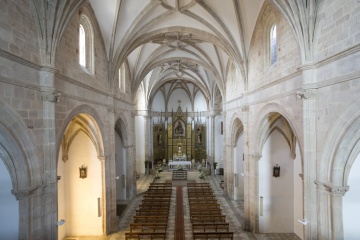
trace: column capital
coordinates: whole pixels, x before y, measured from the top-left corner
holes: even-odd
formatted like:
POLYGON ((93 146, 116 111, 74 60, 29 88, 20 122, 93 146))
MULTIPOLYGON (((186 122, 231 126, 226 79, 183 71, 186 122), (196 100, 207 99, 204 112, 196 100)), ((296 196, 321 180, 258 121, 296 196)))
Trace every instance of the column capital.
POLYGON ((115 106, 111 105, 110 107, 109 105, 107 109, 109 113, 115 113, 116 109, 115 106))
POLYGON ((15 196, 17 200, 22 200, 27 198, 31 196, 36 193, 36 192, 40 190, 42 191, 46 186, 47 185, 36 185, 38 186, 27 188, 29 189, 15 190, 11 190, 11 193, 15 196))
POLYGON ((253 154, 249 154, 248 156, 254 160, 259 161, 261 159, 262 155, 257 153, 253 154))
POLYGON ((315 99, 316 95, 317 95, 317 93, 316 89, 305 89, 307 90, 297 91, 296 94, 297 99, 303 100, 310 99, 315 99))
POLYGON ((315 184, 319 187, 323 189, 332 195, 344 196, 349 190, 349 186, 335 186, 330 183, 323 183, 319 181, 315 181, 315 184))
POLYGON ((105 161, 108 157, 107 155, 103 156, 98 156, 98 158, 101 162, 105 161))
POLYGON ((53 91, 43 91, 42 94, 42 100, 45 102, 58 103, 60 100, 61 93, 57 93, 53 91))

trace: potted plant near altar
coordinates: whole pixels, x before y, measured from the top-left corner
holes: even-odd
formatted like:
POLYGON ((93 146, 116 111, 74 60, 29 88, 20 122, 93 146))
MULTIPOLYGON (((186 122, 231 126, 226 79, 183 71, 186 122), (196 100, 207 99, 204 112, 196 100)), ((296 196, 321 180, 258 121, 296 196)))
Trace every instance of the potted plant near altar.
POLYGON ((145 174, 149 173, 148 172, 149 161, 147 160, 144 161, 145 165, 145 174))
POLYGON ((200 171, 199 179, 200 178, 202 180, 206 179, 205 178, 205 173, 202 171, 200 171))
POLYGON ((217 162, 213 162, 214 175, 216 172, 217 171, 215 171, 218 164, 217 162))

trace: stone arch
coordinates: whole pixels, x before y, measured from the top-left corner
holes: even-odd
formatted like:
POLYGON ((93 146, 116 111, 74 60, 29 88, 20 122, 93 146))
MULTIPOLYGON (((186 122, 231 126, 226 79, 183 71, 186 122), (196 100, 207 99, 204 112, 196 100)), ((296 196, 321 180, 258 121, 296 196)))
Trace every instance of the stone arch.
POLYGON ((241 133, 241 132, 245 130, 244 127, 243 122, 241 117, 238 113, 234 113, 230 121, 231 131, 231 140, 230 142, 231 146, 235 146, 236 145, 236 141, 239 136, 241 133))
POLYGON ((360 151, 360 115, 359 102, 356 102, 349 107, 337 120, 333 125, 327 136, 327 140, 324 147, 324 153, 321 159, 321 168, 325 168, 327 171, 321 171, 319 177, 321 182, 330 183, 334 186, 340 186, 347 187, 347 181, 351 167, 360 151))
POLYGON ((124 143, 124 146, 129 146, 132 140, 130 133, 129 135, 130 130, 128 122, 124 113, 120 113, 117 117, 116 120, 117 118, 115 125, 115 130, 119 132, 120 138, 121 136, 124 143))
MULTIPOLYGON (((266 140, 273 130, 274 130, 275 126, 273 125, 277 120, 282 119, 286 127, 286 131, 282 131, 288 143, 291 150, 292 154, 295 152, 296 140, 297 138, 299 146, 301 155, 302 153, 302 135, 299 134, 301 129, 297 127, 295 119, 288 113, 284 107, 276 103, 271 103, 266 105, 261 109, 255 115, 259 116, 258 119, 253 126, 258 131, 252 136, 256 136, 252 139, 251 144, 253 151, 253 156, 261 156, 261 152, 264 144, 266 140), (267 118, 270 117, 270 119, 267 118)), ((302 167, 303 165, 303 159, 302 161, 302 167)))
MULTIPOLYGON (((101 119, 99 114, 91 107, 86 105, 82 105, 75 108, 68 116, 65 120, 61 128, 57 137, 57 142, 58 146, 57 147, 59 153, 59 147, 65 144, 63 151, 71 144, 71 139, 80 131, 84 131, 89 137, 96 147, 97 153, 99 157, 105 157, 105 145, 103 138, 103 127, 101 124, 101 119), (74 132, 68 136, 68 140, 63 138, 68 130, 71 130, 71 123, 76 117, 75 123, 82 127, 79 129, 73 128, 74 132)), ((66 156, 66 152, 63 152, 63 155, 66 156)))
POLYGON ((9 173, 12 185, 12 194, 14 194, 19 203, 19 211, 22 215, 19 218, 19 239, 27 239, 31 230, 31 213, 32 209, 35 205, 31 204, 33 200, 32 196, 37 193, 41 193, 43 189, 42 180, 43 176, 40 172, 41 168, 34 138, 21 118, 5 103, 0 100, 0 156, 9 173))
POLYGON ((40 165, 34 139, 25 124, 18 115, 11 110, 4 102, 0 101, 0 107, 1 111, 0 118, 0 156, 2 157, 11 177, 13 186, 13 194, 19 199, 18 193, 19 195, 26 194, 37 189, 41 185, 42 175, 40 172, 40 165))

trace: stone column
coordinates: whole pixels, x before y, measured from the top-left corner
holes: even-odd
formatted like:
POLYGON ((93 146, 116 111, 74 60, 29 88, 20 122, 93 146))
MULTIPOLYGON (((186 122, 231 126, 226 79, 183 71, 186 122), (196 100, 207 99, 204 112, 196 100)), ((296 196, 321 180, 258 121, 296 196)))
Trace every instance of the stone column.
MULTIPOLYGON (((308 89, 298 93, 298 98, 303 99, 303 120, 304 142, 304 155, 303 153, 304 171, 304 217, 308 219, 309 223, 305 227, 305 232, 304 237, 307 239, 316 239, 322 234, 318 232, 318 223, 317 214, 321 215, 318 209, 323 207, 322 203, 317 201, 317 190, 314 181, 317 177, 316 171, 317 167, 317 151, 316 142, 317 144, 316 125, 317 110, 316 101, 316 89, 308 89)), ((304 73, 304 78, 310 77, 311 73, 304 73)))
MULTIPOLYGON (((108 234, 110 229, 108 229, 109 225, 106 223, 110 223, 111 221, 111 214, 109 213, 108 215, 107 209, 107 205, 111 206, 110 205, 110 201, 108 205, 107 202, 107 198, 106 200, 107 195, 106 186, 106 172, 107 168, 106 165, 109 165, 109 157, 107 156, 98 156, 98 158, 101 163, 101 167, 102 187, 102 193, 100 202, 101 206, 100 207, 101 211, 101 215, 103 224, 103 232, 107 234, 108 234)), ((109 212, 111 210, 109 207, 109 212)))
MULTIPOLYGON (((150 141, 150 120, 149 116, 143 116, 144 118, 144 137, 145 141, 144 145, 145 151, 145 161, 148 160, 150 161, 152 159, 149 159, 150 155, 150 147, 151 145, 149 141, 150 141)), ((145 170, 145 174, 147 174, 146 169, 145 170)), ((148 167, 149 169, 149 164, 148 167)))
POLYGON ((259 231, 259 189, 258 191, 259 185, 259 161, 262 156, 255 153, 247 156, 244 165, 245 174, 246 174, 244 179, 245 183, 246 192, 244 202, 245 206, 244 207, 245 211, 244 212, 244 219, 245 223, 244 226, 244 230, 253 232, 258 233, 259 231))
POLYGON ((123 147, 126 149, 126 157, 127 155, 126 164, 127 168, 126 181, 126 197, 128 201, 136 196, 136 168, 135 149, 134 145, 128 145, 123 147))
POLYGON ((41 208, 43 209, 43 226, 38 226, 42 229, 34 229, 48 239, 57 239, 57 162, 56 139, 56 131, 55 108, 56 103, 59 102, 59 94, 55 92, 54 85, 55 74, 56 70, 52 68, 42 68, 40 71, 40 80, 43 104, 43 142, 43 159, 44 173, 43 180, 46 187, 44 188, 42 204, 41 208))
POLYGON ((342 203, 342 199, 345 194, 349 189, 349 187, 339 186, 332 186, 331 184, 327 184, 319 182, 315 182, 317 186, 318 192, 318 202, 320 202, 318 211, 319 215, 319 221, 323 223, 318 227, 318 239, 325 239, 340 240, 344 239, 343 226, 342 203))
MULTIPOLYGON (((107 152, 108 156, 107 162, 105 163, 107 175, 105 177, 105 186, 108 186, 108 190, 106 198, 107 206, 107 219, 109 219, 106 231, 107 233, 117 231, 117 221, 116 210, 117 206, 116 201, 116 177, 115 142, 115 117, 116 109, 114 105, 109 105, 107 110, 108 120, 107 124, 109 135, 108 133, 107 140, 108 146, 104 147, 107 152)), ((112 102, 112 98, 108 100, 112 102)), ((109 103, 112 104, 114 103, 109 103)))
POLYGON ((212 114, 209 118, 210 122, 211 135, 210 136, 211 142, 209 155, 211 155, 211 159, 210 164, 212 167, 212 163, 215 162, 215 115, 212 114))

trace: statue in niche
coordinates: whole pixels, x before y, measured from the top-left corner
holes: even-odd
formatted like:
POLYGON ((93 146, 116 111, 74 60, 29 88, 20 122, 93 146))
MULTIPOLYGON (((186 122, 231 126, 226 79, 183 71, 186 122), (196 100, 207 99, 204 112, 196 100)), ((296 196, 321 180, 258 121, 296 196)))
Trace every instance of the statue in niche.
POLYGON ((162 144, 162 128, 160 128, 157 134, 157 142, 159 145, 162 144))
POLYGON ((185 137, 185 129, 184 125, 182 121, 178 121, 176 124, 176 126, 174 130, 175 136, 176 137, 185 137))
POLYGON ((202 144, 202 134, 200 128, 197 128, 197 134, 196 132, 197 138, 197 142, 198 144, 202 144))

